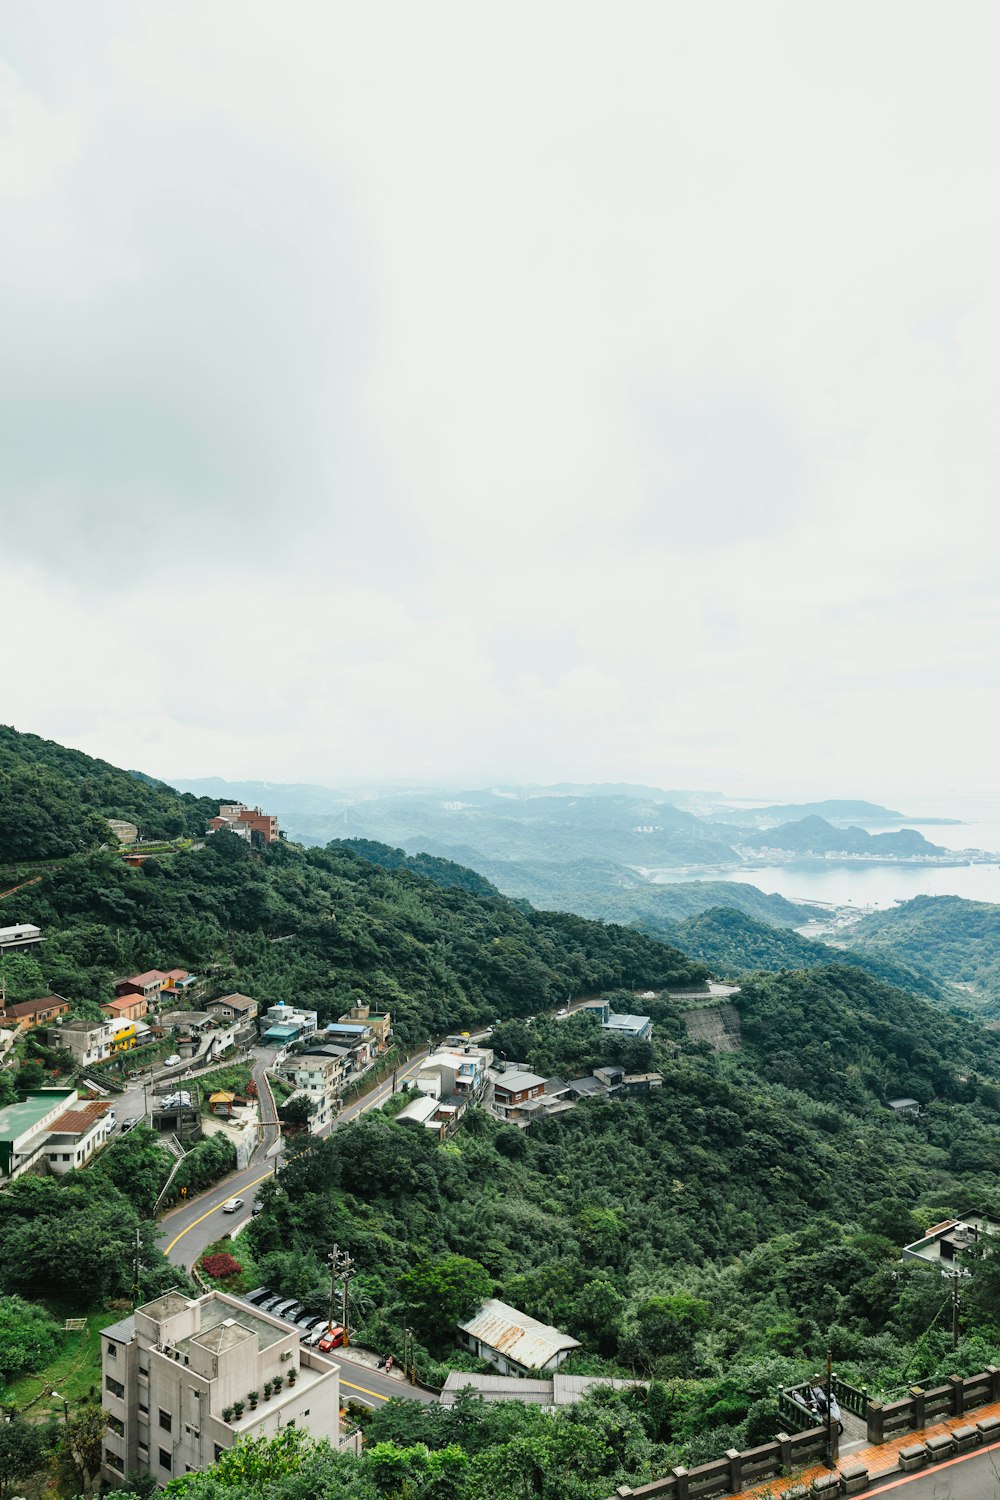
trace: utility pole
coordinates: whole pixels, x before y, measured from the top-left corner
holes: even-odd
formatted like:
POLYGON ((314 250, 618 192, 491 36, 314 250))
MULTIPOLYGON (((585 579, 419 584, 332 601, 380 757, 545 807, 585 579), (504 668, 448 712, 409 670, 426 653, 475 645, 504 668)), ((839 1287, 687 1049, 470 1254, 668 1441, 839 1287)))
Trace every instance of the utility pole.
POLYGON ((345 1342, 349 1337, 350 1333, 349 1314, 349 1288, 354 1269, 354 1262, 347 1252, 341 1254, 340 1269, 343 1282, 343 1324, 345 1331, 345 1342))
POLYGON ((414 1336, 412 1328, 405 1328, 404 1333, 404 1376, 408 1377, 411 1384, 416 1384, 416 1378, 414 1336), (406 1359, 407 1337, 409 1342, 409 1356, 410 1362, 408 1368, 406 1359))
POLYGON ((960 1307, 959 1278, 957 1274, 952 1277, 952 1349, 957 1350, 959 1339, 959 1311, 960 1307))
POLYGON ((141 1248, 140 1231, 137 1225, 135 1233, 135 1245, 133 1271, 132 1302, 133 1313, 138 1305, 139 1293, 140 1257, 141 1248))
POLYGON ((336 1296, 336 1279, 339 1262, 339 1246, 335 1243, 331 1252, 327 1258, 330 1269, 330 1290, 328 1314, 328 1325, 332 1327, 334 1320, 334 1312, 336 1296))

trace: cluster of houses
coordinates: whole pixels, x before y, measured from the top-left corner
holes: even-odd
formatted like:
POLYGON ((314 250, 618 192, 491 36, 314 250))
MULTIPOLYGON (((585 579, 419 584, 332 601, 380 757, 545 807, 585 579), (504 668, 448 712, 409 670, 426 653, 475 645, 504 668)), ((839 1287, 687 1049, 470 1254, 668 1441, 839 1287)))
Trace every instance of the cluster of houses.
POLYGON ((373 1011, 369 1006, 356 1006, 337 1020, 320 1029, 316 1012, 276 1004, 267 1011, 261 1026, 261 1043, 276 1048, 275 1072, 293 1088, 292 1097, 303 1095, 313 1106, 308 1128, 315 1133, 332 1123, 338 1112, 345 1087, 362 1075, 384 1051, 392 1034, 390 1011, 373 1011))
POLYGON ((275 842, 280 837, 277 816, 263 813, 259 806, 251 809, 240 802, 220 804, 219 813, 209 821, 208 830, 210 834, 224 829, 243 839, 254 848, 275 842))
MULTIPOLYGON (((566 1112, 586 1097, 648 1094, 664 1084, 660 1072, 627 1073, 624 1068, 611 1066, 597 1068, 591 1075, 567 1081, 557 1077, 546 1078, 519 1063, 496 1059, 492 1049, 473 1044, 466 1036, 447 1037, 445 1045, 429 1055, 414 1077, 414 1096, 396 1116, 397 1122, 420 1125, 444 1139, 457 1127, 469 1105, 480 1104, 504 1122, 523 1129, 539 1118, 566 1112)), ((648 1017, 629 1018, 652 1028, 648 1017)))

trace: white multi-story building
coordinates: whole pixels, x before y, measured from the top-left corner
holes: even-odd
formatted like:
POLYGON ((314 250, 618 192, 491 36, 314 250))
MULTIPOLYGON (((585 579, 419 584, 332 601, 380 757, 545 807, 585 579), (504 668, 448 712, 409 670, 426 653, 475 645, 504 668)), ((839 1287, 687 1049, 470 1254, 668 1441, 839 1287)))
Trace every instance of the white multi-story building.
POLYGON ((240 1437, 272 1436, 292 1423, 338 1447, 340 1440, 340 1369, 325 1357, 301 1345, 298 1330, 218 1291, 193 1300, 174 1290, 137 1309, 135 1313, 102 1331, 102 1404, 108 1420, 101 1477, 120 1484, 129 1473, 151 1474, 161 1487, 180 1474, 209 1467, 240 1437), (279 1377, 281 1388, 266 1398, 264 1389, 279 1377))
POLYGON ((319 1047, 291 1055, 280 1065, 279 1073, 295 1085, 296 1094, 303 1094, 315 1107, 309 1121, 309 1129, 315 1134, 326 1126, 336 1117, 346 1072, 347 1049, 334 1047, 319 1047))
POLYGON ((48 1045, 53 1048, 64 1048, 70 1051, 76 1065, 85 1068, 109 1058, 113 1049, 112 1044, 118 1031, 132 1024, 131 1022, 114 1022, 109 1019, 103 1022, 84 1020, 62 1020, 48 1030, 48 1045))

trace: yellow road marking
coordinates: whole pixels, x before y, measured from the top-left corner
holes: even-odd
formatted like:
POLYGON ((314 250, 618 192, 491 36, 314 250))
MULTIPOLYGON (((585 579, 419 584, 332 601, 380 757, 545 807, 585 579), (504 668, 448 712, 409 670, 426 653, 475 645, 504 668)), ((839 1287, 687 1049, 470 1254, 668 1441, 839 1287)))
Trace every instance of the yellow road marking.
MULTIPOLYGON (((165 1248, 163 1254, 168 1255, 180 1240, 192 1229, 209 1217, 220 1205, 216 1204, 182 1230, 178 1234, 165 1248)), ((364 1105, 357 1112, 357 1116, 376 1104, 391 1085, 386 1084, 380 1093, 376 1093, 368 1104, 364 1105)), ((243 1192, 265 1180, 273 1174, 271 1170, 256 1179, 242 1186, 237 1192, 243 1192)), ((400 1076, 406 1078, 419 1066, 424 1058, 419 1058, 400 1076)), ((179 1212, 179 1208, 170 1212, 179 1212)), ((354 1387, 358 1389, 365 1389, 360 1387, 354 1387)))
POLYGON ((340 1384, 350 1389, 359 1391, 376 1399, 385 1402, 392 1398, 386 1396, 363 1387, 341 1379, 340 1384))
MULTIPOLYGON (((164 1254, 168 1255, 177 1243, 192 1229, 202 1222, 221 1206, 216 1204, 184 1229, 165 1247, 164 1254)), ((273 1169, 241 1187, 238 1191, 244 1192, 273 1175, 273 1169)))

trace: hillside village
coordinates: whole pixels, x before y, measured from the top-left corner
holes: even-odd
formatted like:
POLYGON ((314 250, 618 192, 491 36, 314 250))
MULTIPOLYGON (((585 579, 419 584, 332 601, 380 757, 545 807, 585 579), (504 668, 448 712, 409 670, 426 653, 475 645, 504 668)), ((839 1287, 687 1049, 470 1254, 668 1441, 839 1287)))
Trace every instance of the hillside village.
MULTIPOLYGON (((828 1453, 830 1434, 793 1416, 814 1398, 804 1387, 824 1325, 828 1280, 847 1285, 837 1261, 808 1294, 782 1287, 778 1313, 760 1304, 757 1257, 778 1254, 765 1284, 806 1274, 815 1183, 838 1215, 836 1255, 895 1276, 936 1275, 917 1246, 927 1225, 969 1253, 963 1225, 991 1225, 981 1174, 966 1173, 955 1218, 944 1219, 920 1173, 956 1197, 935 1133, 940 1109, 963 1120, 965 1160, 992 1160, 987 1080, 969 1101, 970 1078, 1000 1070, 989 1036, 857 971, 829 969, 710 984, 704 966, 637 932, 514 905, 464 867, 428 857, 416 865, 385 845, 307 851, 288 842, 268 813, 233 802, 186 808, 183 834, 159 790, 155 824, 119 817, 116 842, 28 867, 2 896, 9 919, 0 932, 0 1279, 43 1302, 58 1266, 47 1253, 41 1285, 27 1269, 31 1240, 47 1245, 44 1213, 112 1206, 87 1281, 106 1285, 93 1320, 100 1411, 76 1394, 70 1423, 103 1423, 96 1471, 113 1487, 138 1474, 160 1486, 206 1469, 218 1476, 248 1437, 279 1443, 292 1430, 363 1472, 381 1430, 397 1455, 414 1420, 432 1457, 440 1445, 428 1426, 498 1403, 558 1424, 612 1400, 619 1430, 642 1423, 642 1456, 600 1461, 578 1488, 585 1500, 602 1500, 627 1479, 671 1486, 679 1459, 705 1470, 706 1496, 735 1491, 758 1464, 777 1474, 828 1453), (884 1211, 874 1239, 851 1218, 896 1190, 909 1201, 884 1211), (758 1349, 767 1348, 784 1395, 754 1385, 758 1349), (735 1423, 712 1416, 722 1380, 732 1380, 735 1423), (875 1037, 878 1057, 861 1084, 853 1060, 875 1037), (798 1307, 809 1308, 815 1331, 781 1332, 798 1307), (713 1364, 718 1339, 733 1349, 733 1376, 713 1364), (713 1277, 730 1278, 730 1302, 712 1300, 713 1277), (789 1452, 771 1439, 782 1420, 792 1433, 789 1452), (671 1393, 684 1387, 694 1405, 683 1415, 671 1393), (864 1150, 834 1127, 842 1112, 864 1150), (412 1404, 435 1416, 394 1416, 412 1404)), ((883 1410, 861 1391, 872 1369, 885 1387, 912 1356, 902 1317, 881 1294, 859 1311, 839 1303, 862 1355, 840 1369, 838 1390, 886 1443, 883 1410), (900 1354, 885 1376, 864 1349, 883 1349, 888 1325, 900 1354)), ((48 1364, 18 1399, 51 1406, 65 1383, 48 1364)), ((980 1400, 983 1359, 973 1338, 967 1358, 979 1361, 961 1401, 980 1400)), ((930 1389, 945 1354, 929 1345, 922 1368, 930 1389)), ((919 1407, 902 1405, 893 1420, 912 1432, 919 1407)))

